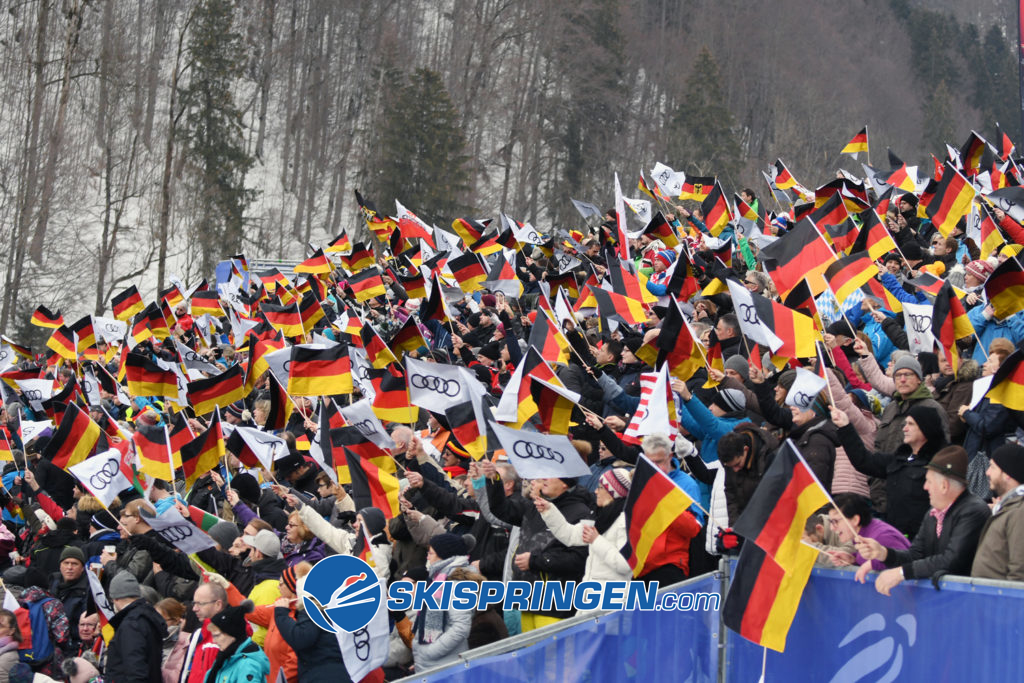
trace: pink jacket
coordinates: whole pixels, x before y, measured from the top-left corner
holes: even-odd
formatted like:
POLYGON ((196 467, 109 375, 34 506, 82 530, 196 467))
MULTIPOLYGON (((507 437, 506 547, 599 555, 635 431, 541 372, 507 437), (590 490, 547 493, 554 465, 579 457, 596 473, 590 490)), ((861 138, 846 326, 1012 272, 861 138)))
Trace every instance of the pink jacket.
MULTIPOLYGON (((833 370, 827 373, 831 392, 837 408, 847 414, 866 448, 873 449, 877 427, 874 417, 868 412, 857 407, 850 398, 836 377, 833 370)), ((839 446, 836 450, 834 470, 830 489, 832 493, 848 492, 870 497, 870 490, 867 476, 857 471, 853 466, 843 448, 839 446)))

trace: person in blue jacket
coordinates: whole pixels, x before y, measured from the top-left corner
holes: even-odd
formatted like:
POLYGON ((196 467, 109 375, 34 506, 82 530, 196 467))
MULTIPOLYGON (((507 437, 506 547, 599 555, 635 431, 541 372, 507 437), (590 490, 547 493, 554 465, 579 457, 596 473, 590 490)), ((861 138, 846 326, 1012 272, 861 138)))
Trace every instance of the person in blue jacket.
POLYGON ((693 395, 684 382, 673 382, 673 390, 677 391, 681 399, 679 403, 679 417, 681 426, 692 435, 693 440, 701 440, 700 453, 701 458, 705 463, 717 462, 717 442, 722 435, 731 431, 736 424, 750 420, 745 416, 746 400, 743 390, 731 387, 720 387, 717 392, 710 408, 693 395))
POLYGON ((212 617, 208 627, 213 642, 218 646, 220 651, 205 678, 205 683, 253 683, 257 681, 265 681, 270 672, 269 659, 261 648, 253 642, 248 635, 245 615, 253 610, 254 606, 252 601, 247 600, 237 607, 227 607, 212 617))
POLYGON ((977 344, 971 357, 982 365, 987 359, 987 351, 992 341, 998 338, 1006 338, 1016 345, 1024 339, 1024 313, 1019 312, 1003 320, 996 320, 991 304, 980 304, 968 311, 968 317, 981 343, 977 344))

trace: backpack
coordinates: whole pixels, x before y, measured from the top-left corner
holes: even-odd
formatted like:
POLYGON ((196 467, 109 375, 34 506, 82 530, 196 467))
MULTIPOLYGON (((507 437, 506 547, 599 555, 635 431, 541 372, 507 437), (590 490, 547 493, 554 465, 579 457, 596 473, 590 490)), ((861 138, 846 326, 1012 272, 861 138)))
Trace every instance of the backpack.
POLYGON ((22 635, 22 643, 18 651, 19 661, 29 664, 33 668, 40 666, 50 661, 54 653, 54 645, 49 632, 49 625, 44 609, 45 604, 54 599, 48 597, 37 601, 25 604, 26 606, 16 610, 17 623, 22 635))

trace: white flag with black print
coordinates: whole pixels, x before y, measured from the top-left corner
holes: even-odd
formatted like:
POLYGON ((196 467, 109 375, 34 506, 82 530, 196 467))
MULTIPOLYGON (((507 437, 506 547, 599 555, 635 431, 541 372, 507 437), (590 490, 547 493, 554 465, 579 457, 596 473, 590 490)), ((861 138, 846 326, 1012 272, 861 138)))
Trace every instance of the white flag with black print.
POLYGON ((33 411, 37 413, 44 413, 42 402, 52 397, 54 381, 47 379, 14 379, 15 383, 20 391, 21 398, 26 401, 33 411))
POLYGON ((175 507, 170 507, 160 515, 152 516, 143 510, 144 521, 151 527, 165 540, 186 554, 194 553, 210 548, 215 548, 216 544, 209 536, 190 521, 183 518, 175 507))
POLYGON ((81 384, 82 391, 86 398, 90 406, 98 407, 102 405, 102 401, 99 383, 95 375, 91 369, 87 369, 83 373, 81 384))
POLYGON ((359 347, 349 346, 349 354, 351 365, 351 370, 354 384, 358 387, 363 396, 372 401, 375 396, 375 392, 370 377, 372 367, 368 359, 365 349, 359 347))
POLYGON ((380 421, 373 412, 370 399, 364 398, 349 406, 339 407, 339 411, 348 425, 353 426, 367 439, 383 449, 392 449, 397 446, 380 421))
POLYGON ((785 404, 796 407, 802 411, 810 410, 819 393, 826 388, 827 382, 825 378, 804 368, 796 368, 796 377, 785 398, 785 404))
MULTIPOLYGON (((372 619, 366 626, 351 633, 335 632, 341 651, 344 663, 351 681, 360 681, 370 673, 384 664, 387 659, 389 651, 389 628, 388 611, 382 604, 372 619)), ((387 595, 386 581, 381 580, 382 594, 387 595)))
POLYGON ((426 362, 406 356, 405 360, 410 397, 412 404, 434 412, 443 412, 449 408, 469 400, 469 393, 463 382, 463 377, 458 366, 426 362))
MULTIPOLYGON (((94 571, 86 571, 94 603, 103 615, 103 621, 108 622, 114 616, 115 611, 104 590, 100 579, 94 571)), ((7 609, 6 603, 3 608, 7 609)))
POLYGON ((770 301, 752 293, 739 283, 729 278, 727 282, 741 330, 741 333, 751 341, 769 348, 774 354, 783 344, 783 340, 776 335, 766 324, 759 313, 755 296, 762 299, 770 305, 770 301))
POLYGON ((131 487, 132 482, 122 469, 122 457, 120 452, 114 448, 86 459, 80 463, 67 468, 105 507, 109 507, 119 492, 131 487))
POLYGON ((562 435, 549 435, 536 432, 509 428, 495 423, 490 423, 495 434, 506 453, 509 461, 521 478, 528 479, 574 477, 589 476, 590 470, 568 438, 562 435))
MULTIPOLYGON (((267 471, 273 471, 273 460, 284 457, 289 453, 287 442, 282 438, 266 431, 251 427, 236 426, 234 429, 267 471)), ((224 423, 221 427, 228 427, 224 423)))
MULTIPOLYGON (((651 220, 653 216, 650 201, 642 199, 635 199, 623 197, 623 201, 631 210, 638 219, 641 222, 646 226, 651 220)), ((640 230, 637 236, 644 231, 640 230)), ((630 237, 634 236, 631 232, 630 237)))
POLYGON ((186 368, 192 370, 192 369, 207 373, 212 376, 221 374, 224 369, 207 361, 196 351, 175 339, 175 346, 186 368))
POLYGON ((119 342, 127 333, 127 322, 111 318, 93 316, 92 319, 95 334, 106 343, 110 344, 119 342))
POLYGON ((933 305, 929 303, 921 304, 903 303, 903 310, 908 346, 911 353, 915 354, 925 351, 931 352, 934 348, 936 341, 932 332, 933 305))

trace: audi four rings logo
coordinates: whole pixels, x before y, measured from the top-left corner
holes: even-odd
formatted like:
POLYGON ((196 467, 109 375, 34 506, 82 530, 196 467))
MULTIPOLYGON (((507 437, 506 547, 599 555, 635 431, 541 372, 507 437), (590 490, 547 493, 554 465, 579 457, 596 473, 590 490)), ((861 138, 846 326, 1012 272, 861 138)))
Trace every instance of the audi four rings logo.
POLYGON ((368 660, 371 653, 370 648, 370 638, 367 630, 365 627, 352 633, 354 647, 356 656, 360 661, 364 662, 368 660))
POLYGON ((103 490, 115 479, 118 474, 120 469, 118 460, 115 458, 111 458, 96 472, 90 478, 90 487, 96 490, 103 490))
POLYGON ((457 380, 448 379, 432 375, 412 375, 411 380, 411 384, 414 388, 426 390, 435 392, 444 396, 453 397, 457 396, 461 388, 457 380))
POLYGON ((27 389, 22 392, 23 396, 30 401, 40 401, 43 399, 41 390, 31 389, 27 389))
POLYGON ((355 367, 356 371, 356 377, 361 380, 365 381, 369 379, 370 374, 368 366, 360 365, 355 367))
POLYGON ((527 441, 517 440, 513 445, 513 453, 519 457, 548 460, 560 463, 564 461, 563 455, 557 451, 549 447, 539 444, 527 441))
POLYGON ((192 529, 186 525, 176 525, 159 531, 159 534, 166 540, 172 543, 186 539, 193 535, 192 529))
POLYGON ((120 330, 119 326, 114 323, 105 323, 104 329, 112 333, 118 333, 120 330))
POLYGON ((376 434, 376 429, 370 420, 364 420, 357 423, 351 424, 364 436, 370 436, 376 434))
POLYGON ((809 406, 813 399, 813 397, 804 392, 797 392, 794 397, 794 401, 798 406, 803 407, 809 406))
POLYGON ((536 242, 541 239, 539 235, 536 230, 530 230, 527 236, 527 242, 536 242))
POLYGON ((759 324, 760 322, 757 312, 753 304, 748 304, 740 303, 741 317, 741 321, 753 324, 759 324))
POLYGON ((914 332, 918 333, 922 333, 930 330, 931 324, 931 319, 926 316, 916 315, 910 314, 910 318, 912 326, 914 332))

